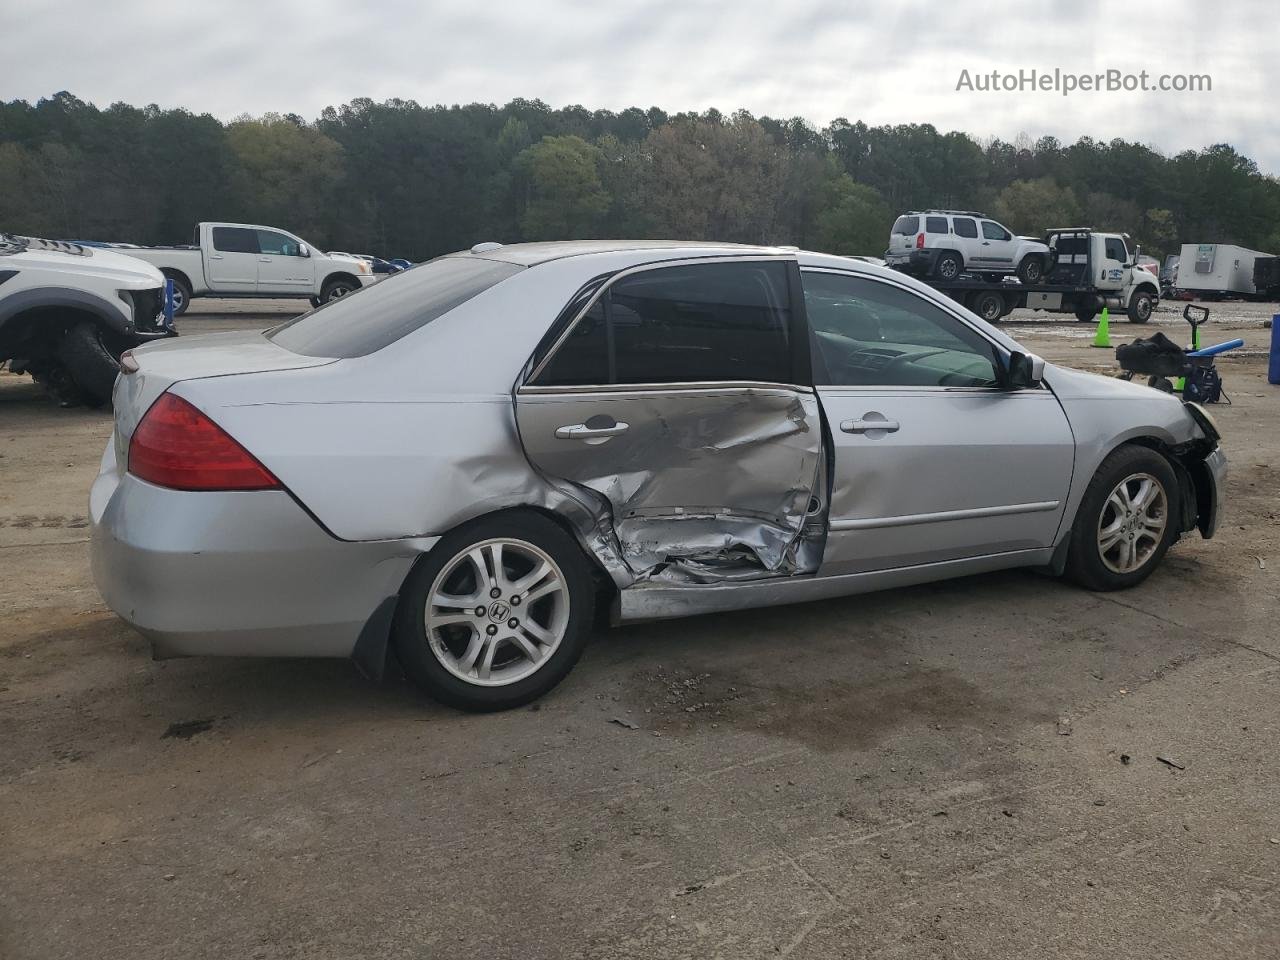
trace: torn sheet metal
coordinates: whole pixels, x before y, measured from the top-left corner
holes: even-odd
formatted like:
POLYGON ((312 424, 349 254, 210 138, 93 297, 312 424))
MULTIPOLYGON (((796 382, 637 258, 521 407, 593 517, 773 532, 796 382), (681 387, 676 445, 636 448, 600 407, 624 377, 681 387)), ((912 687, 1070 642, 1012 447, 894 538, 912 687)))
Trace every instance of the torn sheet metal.
POLYGON ((822 442, 818 404, 812 393, 791 388, 744 386, 638 389, 633 392, 522 392, 517 399, 517 417, 524 449, 541 472, 593 492, 607 502, 620 555, 634 578, 694 582, 746 579, 813 571, 820 557, 823 524, 806 530, 805 523, 820 474, 822 442), (626 425, 608 438, 562 436, 570 426, 589 424, 595 428, 626 425))

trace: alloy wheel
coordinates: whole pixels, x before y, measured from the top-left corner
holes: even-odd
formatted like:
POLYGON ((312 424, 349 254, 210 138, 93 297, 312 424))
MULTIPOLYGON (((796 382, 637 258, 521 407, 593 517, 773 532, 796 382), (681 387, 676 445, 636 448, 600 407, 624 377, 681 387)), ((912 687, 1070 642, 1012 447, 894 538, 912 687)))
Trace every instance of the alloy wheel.
POLYGON ((481 541, 459 552, 445 564, 433 582, 426 602, 424 624, 431 652, 450 674, 468 683, 484 686, 502 686, 516 683, 540 669, 562 643, 568 626, 570 607, 569 590, 563 572, 550 555, 532 543, 518 539, 498 538, 481 541))
POLYGON ((1157 478, 1146 472, 1129 476, 1116 485, 1105 502, 1098 524, 1097 543, 1101 559, 1107 568, 1116 574, 1129 574, 1141 569, 1159 549, 1168 523, 1168 501, 1164 487, 1157 478))

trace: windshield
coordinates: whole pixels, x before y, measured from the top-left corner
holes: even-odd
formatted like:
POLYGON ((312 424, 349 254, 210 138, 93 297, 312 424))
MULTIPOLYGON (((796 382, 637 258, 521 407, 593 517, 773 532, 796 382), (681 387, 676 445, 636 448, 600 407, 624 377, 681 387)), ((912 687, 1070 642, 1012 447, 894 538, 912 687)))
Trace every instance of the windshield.
POLYGON ((427 324, 525 268, 512 264, 466 256, 449 256, 416 266, 327 304, 269 331, 267 337, 286 349, 302 355, 342 359, 363 356, 383 348, 427 324))

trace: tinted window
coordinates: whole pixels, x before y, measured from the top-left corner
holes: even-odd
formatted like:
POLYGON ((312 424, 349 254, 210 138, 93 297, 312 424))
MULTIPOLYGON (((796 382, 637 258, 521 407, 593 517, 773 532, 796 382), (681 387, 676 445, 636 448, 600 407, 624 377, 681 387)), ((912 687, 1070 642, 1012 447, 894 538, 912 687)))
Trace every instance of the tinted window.
POLYGON ((977 226, 974 220, 967 218, 955 218, 953 221, 954 231, 957 236, 968 238, 976 238, 978 235, 977 226))
POLYGON ((1088 238, 1081 235, 1062 235, 1057 237, 1054 244, 1059 260, 1070 257, 1086 257, 1088 252, 1088 238))
POLYGON ((1115 237, 1109 237, 1105 239, 1105 255, 1107 259, 1112 259, 1122 262, 1127 262, 1127 249, 1122 239, 1115 237))
POLYGON ((606 384, 610 382, 609 353, 605 317, 605 299, 602 298, 574 325, 567 338, 559 344, 554 355, 536 380, 539 385, 569 386, 606 384))
POLYGON ((904 235, 912 235, 918 232, 919 228, 919 217, 915 216, 902 216, 896 220, 892 230, 893 234, 904 235))
POLYGON ((940 233, 944 234, 949 233, 949 229, 948 222, 946 217, 931 217, 926 217, 926 232, 931 233, 940 233))
POLYGON ((803 279, 808 317, 825 371, 823 382, 833 385, 868 386, 997 386, 997 380, 991 344, 956 318, 915 293, 874 280, 840 274, 805 272, 803 279))
POLYGON ((601 298, 600 312, 592 311, 558 347, 554 356, 535 381, 538 385, 667 383, 736 380, 788 382, 792 379, 788 329, 790 320, 786 262, 740 262, 659 268, 624 277, 613 284, 601 298), (592 369, 605 378, 592 380, 592 369), (577 328, 584 323, 589 327, 580 335, 577 328))
POLYGON ((329 303, 270 331, 267 337, 288 350, 310 356, 345 358, 363 356, 387 346, 523 269, 516 265, 466 256, 438 258, 329 303))
POLYGON ((298 256, 300 255, 298 242, 291 237, 274 231, 258 230, 256 232, 260 253, 271 255, 298 256))
POLYGON ((992 240, 1007 240, 1011 239, 1011 235, 1001 226, 991 221, 982 221, 982 232, 985 239, 992 240))
POLYGON ((217 250, 222 252, 259 253, 257 232, 249 229, 225 227, 215 227, 212 231, 213 246, 217 250))

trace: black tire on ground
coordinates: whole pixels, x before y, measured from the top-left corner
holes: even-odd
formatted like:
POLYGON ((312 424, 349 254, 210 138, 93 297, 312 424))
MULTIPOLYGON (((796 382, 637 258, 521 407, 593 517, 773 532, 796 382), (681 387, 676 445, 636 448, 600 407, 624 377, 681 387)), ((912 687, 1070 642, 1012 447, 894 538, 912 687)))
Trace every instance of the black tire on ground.
POLYGON ((1167 460, 1155 450, 1135 445, 1125 445, 1112 452, 1102 463, 1087 487, 1072 527, 1066 569, 1067 576, 1086 589, 1105 591, 1130 588, 1144 581, 1158 565, 1169 548, 1178 538, 1180 496, 1177 477, 1167 460), (1161 487, 1164 497, 1164 528, 1159 539, 1139 566, 1128 572, 1117 572, 1106 564, 1100 544, 1100 533, 1104 519, 1109 527, 1115 520, 1116 514, 1109 500, 1113 492, 1128 478, 1130 485, 1136 485, 1140 476, 1151 478, 1161 487))
POLYGON ((1154 307, 1154 298, 1148 291, 1138 291, 1131 299, 1127 310, 1130 323, 1145 324, 1151 317, 1154 307))
POLYGON ((987 322, 992 323, 998 322, 1005 314, 1005 299, 1000 293, 993 291, 980 291, 971 296, 970 309, 982 319, 987 322))
POLYGON ((555 522, 533 511, 510 510, 468 523, 444 536, 428 555, 418 562, 402 586, 392 634, 395 651, 408 676, 427 694, 444 703, 463 710, 483 712, 514 708, 544 695, 564 679, 579 658, 589 638, 594 619, 595 590, 590 565, 578 543, 555 522), (457 557, 473 545, 497 538, 515 539, 533 545, 550 557, 563 575, 569 606, 567 626, 559 644, 535 672, 504 686, 485 686, 463 680, 446 668, 434 651, 427 635, 426 611, 429 595, 438 576, 457 557))
POLYGON ((104 343, 101 328, 92 321, 82 321, 74 326, 65 334, 58 347, 57 355, 80 394, 80 401, 89 406, 101 406, 110 402, 115 380, 119 370, 119 353, 112 350, 104 343))
POLYGON ((326 303, 350 294, 359 289, 359 284, 343 278, 338 278, 327 282, 322 289, 320 297, 321 302, 326 303))
POLYGON ((963 261, 960 255, 955 252, 948 251, 940 254, 937 259, 934 266, 934 273, 937 278, 947 281, 956 279, 963 270, 963 261))
POLYGON ((177 277, 169 277, 173 283, 173 314, 175 318, 183 315, 189 307, 192 299, 192 290, 187 282, 177 277))
POLYGON ((323 302, 319 297, 313 297, 309 298, 310 305, 314 308, 320 306, 323 302))
POLYGON ((1077 307, 1075 311, 1076 319, 1081 322, 1091 322, 1097 317, 1097 310, 1090 307, 1077 307))
POLYGON ((1040 283, 1044 277, 1044 260, 1039 255, 1029 254, 1022 259, 1017 268, 1017 277, 1025 284, 1031 284, 1040 283))

